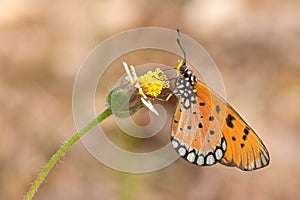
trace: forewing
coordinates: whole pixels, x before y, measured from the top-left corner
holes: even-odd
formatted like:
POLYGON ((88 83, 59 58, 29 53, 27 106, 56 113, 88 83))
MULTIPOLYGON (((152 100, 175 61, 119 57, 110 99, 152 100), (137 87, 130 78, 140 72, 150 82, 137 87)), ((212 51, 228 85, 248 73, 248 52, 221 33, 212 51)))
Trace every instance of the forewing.
POLYGON ((222 127, 222 134, 225 139, 227 147, 224 157, 219 162, 228 166, 234 166, 246 171, 249 170, 254 170, 268 165, 270 159, 269 154, 261 139, 259 137, 254 131, 242 118, 235 110, 232 106, 231 106, 224 100, 217 95, 201 82, 198 81, 195 86, 197 93, 197 97, 201 99, 205 102, 208 109, 206 109, 211 111, 216 118, 220 127, 222 127))

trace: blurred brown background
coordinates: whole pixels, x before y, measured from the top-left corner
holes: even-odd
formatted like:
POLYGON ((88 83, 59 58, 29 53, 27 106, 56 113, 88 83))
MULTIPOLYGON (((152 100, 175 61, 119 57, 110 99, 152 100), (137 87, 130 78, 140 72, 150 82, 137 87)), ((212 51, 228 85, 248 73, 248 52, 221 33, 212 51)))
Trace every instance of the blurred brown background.
MULTIPOLYGON (((41 168, 62 143, 74 134, 75 129, 72 114, 72 90, 77 71, 88 54, 98 43, 119 32, 138 27, 153 26, 173 29, 180 28, 182 32, 192 37, 205 47, 218 66, 223 78, 229 100, 261 136, 269 150, 271 155, 271 163, 267 168, 249 173, 219 165, 199 168, 181 160, 162 170, 145 174, 128 174, 115 171, 101 164, 88 153, 80 142, 76 143, 65 156, 60 164, 52 170, 34 199, 92 199, 207 199, 255 199, 259 200, 278 199, 298 199, 300 195, 300 156, 299 133, 300 105, 300 62, 298 57, 300 50, 300 26, 299 1, 291 0, 285 1, 273 0, 253 1, 247 0, 241 1, 233 0, 226 2, 204 0, 182 1, 115 0, 91 1, 76 0, 72 1, 2 0, 0 4, 0 174, 0 199, 22 199, 41 168)), ((99 110, 106 108, 102 102, 99 110)), ((115 84, 110 82, 108 88, 115 84)))

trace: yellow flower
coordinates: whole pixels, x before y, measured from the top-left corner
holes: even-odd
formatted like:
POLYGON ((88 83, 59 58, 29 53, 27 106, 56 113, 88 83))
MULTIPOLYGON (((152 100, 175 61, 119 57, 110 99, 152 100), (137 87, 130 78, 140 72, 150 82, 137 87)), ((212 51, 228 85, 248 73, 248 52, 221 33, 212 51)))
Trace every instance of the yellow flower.
POLYGON ((163 72, 163 71, 158 68, 153 72, 154 71, 149 71, 145 74, 141 76, 137 76, 134 68, 131 64, 130 67, 130 71, 126 62, 123 62, 123 65, 127 74, 127 75, 126 79, 138 89, 138 94, 141 95, 141 100, 144 105, 150 109, 150 111, 151 111, 157 115, 159 115, 158 113, 150 101, 151 98, 155 98, 156 97, 161 93, 162 89, 170 87, 169 86, 169 82, 166 76, 163 72))
POLYGON ((154 71, 155 72, 149 71, 145 74, 139 77, 138 77, 137 81, 140 85, 141 89, 142 89, 143 93, 150 97, 156 97, 161 93, 162 89, 167 88, 169 88, 169 84, 168 80, 166 76, 162 71, 162 70, 158 68, 154 71))

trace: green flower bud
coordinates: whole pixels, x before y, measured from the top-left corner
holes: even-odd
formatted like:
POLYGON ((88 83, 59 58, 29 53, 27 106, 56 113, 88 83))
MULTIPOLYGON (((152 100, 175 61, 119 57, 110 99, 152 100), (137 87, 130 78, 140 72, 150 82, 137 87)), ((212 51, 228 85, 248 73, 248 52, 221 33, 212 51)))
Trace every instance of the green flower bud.
POLYGON ((138 93, 138 89, 131 84, 125 83, 120 83, 122 84, 118 85, 111 90, 107 96, 107 102, 114 115, 120 118, 124 118, 129 116, 133 114, 140 109, 143 105, 141 101, 141 97, 138 93))

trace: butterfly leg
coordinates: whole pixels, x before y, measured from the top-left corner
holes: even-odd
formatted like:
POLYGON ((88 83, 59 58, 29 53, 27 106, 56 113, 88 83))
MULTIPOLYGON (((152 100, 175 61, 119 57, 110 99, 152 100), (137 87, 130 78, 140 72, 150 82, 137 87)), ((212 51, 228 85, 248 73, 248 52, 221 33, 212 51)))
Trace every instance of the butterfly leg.
POLYGON ((174 94, 175 93, 170 93, 165 100, 166 101, 168 101, 174 94))

